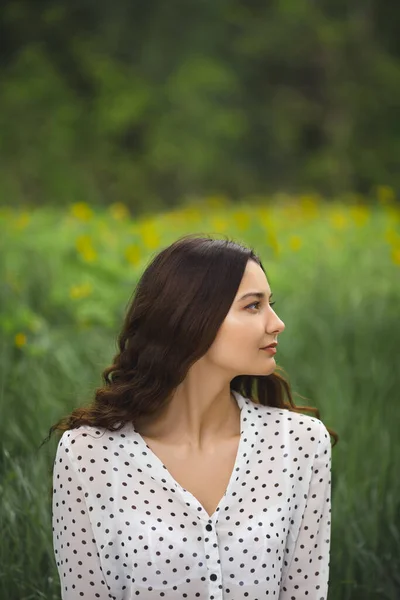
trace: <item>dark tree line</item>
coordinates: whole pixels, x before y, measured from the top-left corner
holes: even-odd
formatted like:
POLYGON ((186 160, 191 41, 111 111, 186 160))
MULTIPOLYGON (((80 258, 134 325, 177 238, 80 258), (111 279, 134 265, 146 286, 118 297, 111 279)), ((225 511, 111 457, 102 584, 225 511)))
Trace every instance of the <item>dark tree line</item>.
POLYGON ((367 194, 378 184, 400 187, 400 50, 398 30, 400 6, 397 2, 326 0, 313 1, 291 0, 183 0, 135 2, 128 0, 68 0, 2 0, 0 30, 0 202, 38 202, 61 203, 82 200, 100 202, 123 201, 139 206, 171 204, 187 195, 222 193, 237 197, 282 190, 294 192, 316 190, 328 196, 354 190, 367 194))

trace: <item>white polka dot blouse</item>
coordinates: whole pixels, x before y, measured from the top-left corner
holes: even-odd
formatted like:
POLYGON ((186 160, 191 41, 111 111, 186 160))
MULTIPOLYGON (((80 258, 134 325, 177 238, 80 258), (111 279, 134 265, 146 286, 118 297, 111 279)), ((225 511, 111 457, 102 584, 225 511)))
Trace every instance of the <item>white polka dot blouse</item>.
POLYGON ((62 600, 94 599, 109 600, 195 600, 260 600, 267 597, 279 600, 327 600, 328 589, 331 513, 331 440, 325 425, 317 418, 283 409, 257 404, 237 392, 233 392, 240 408, 240 440, 235 463, 227 489, 211 517, 196 498, 179 484, 130 423, 117 432, 95 427, 84 426, 64 432, 58 444, 53 473, 53 547, 61 585, 62 600))

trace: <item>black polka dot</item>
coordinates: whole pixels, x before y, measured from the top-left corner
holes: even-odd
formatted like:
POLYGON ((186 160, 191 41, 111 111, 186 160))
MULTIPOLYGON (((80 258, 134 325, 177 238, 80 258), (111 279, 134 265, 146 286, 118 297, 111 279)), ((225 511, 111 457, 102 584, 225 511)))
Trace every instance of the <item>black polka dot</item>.
MULTIPOLYGON (((197 498, 194 486, 201 473, 187 480, 188 490, 175 479, 155 450, 150 447, 130 423, 117 432, 85 426, 64 432, 58 446, 53 469, 53 543, 63 599, 137 600, 208 598, 212 600, 259 600, 265 597, 277 600, 327 600, 328 588, 331 512, 331 445, 329 432, 319 419, 279 408, 260 405, 234 391, 240 410, 240 440, 235 449, 234 464, 227 486, 211 515, 197 498)), ((207 472, 206 481, 213 487, 212 473, 207 472)))

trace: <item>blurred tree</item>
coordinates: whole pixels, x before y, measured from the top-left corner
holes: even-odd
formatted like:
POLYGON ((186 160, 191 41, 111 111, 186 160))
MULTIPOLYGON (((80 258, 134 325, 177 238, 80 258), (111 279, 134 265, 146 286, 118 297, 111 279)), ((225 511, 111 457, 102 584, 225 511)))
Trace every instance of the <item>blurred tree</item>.
POLYGON ((323 0, 317 3, 298 0, 277 0, 267 3, 256 0, 178 0, 135 3, 124 0, 110 2, 87 0, 4 0, 0 8, 0 154, 0 202, 71 202, 82 199, 99 202, 124 201, 138 209, 176 203, 184 195, 224 192, 233 197, 279 190, 293 191, 316 190, 328 196, 352 189, 365 192, 382 183, 399 188, 400 122, 399 115, 400 73, 400 46, 395 24, 400 16, 400 5, 392 2, 323 0))

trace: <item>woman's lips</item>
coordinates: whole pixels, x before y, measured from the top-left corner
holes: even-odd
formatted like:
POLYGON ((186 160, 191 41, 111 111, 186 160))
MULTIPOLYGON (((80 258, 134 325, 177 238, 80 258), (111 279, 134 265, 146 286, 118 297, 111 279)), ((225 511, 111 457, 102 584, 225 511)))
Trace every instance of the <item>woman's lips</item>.
POLYGON ((268 352, 272 354, 275 354, 276 352, 276 348, 274 347, 267 347, 265 348, 261 348, 261 350, 268 352))

